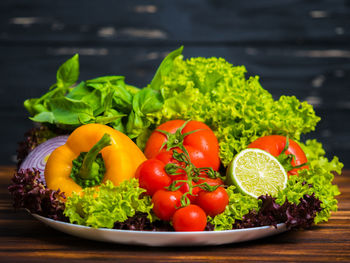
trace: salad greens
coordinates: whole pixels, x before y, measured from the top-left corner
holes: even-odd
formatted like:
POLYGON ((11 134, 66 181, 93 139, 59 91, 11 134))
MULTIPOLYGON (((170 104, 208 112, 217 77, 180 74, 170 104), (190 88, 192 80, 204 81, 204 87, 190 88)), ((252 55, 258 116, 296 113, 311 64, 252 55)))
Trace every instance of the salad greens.
POLYGON ((165 60, 173 59, 172 63, 162 63, 157 72, 162 72, 161 77, 155 76, 156 81, 152 81, 148 87, 160 92, 164 100, 164 105, 161 110, 149 115, 155 124, 159 124, 172 119, 191 119, 204 122, 215 132, 220 144, 220 158, 224 166, 227 166, 235 154, 246 148, 247 145, 259 137, 271 134, 289 135, 290 138, 299 141, 301 134, 313 131, 320 118, 316 116, 312 106, 293 97, 282 96, 279 100, 275 101, 270 93, 261 87, 258 76, 245 79, 246 68, 242 66, 233 66, 222 58, 206 58, 200 57, 183 60, 182 56, 172 56, 180 51, 176 50, 168 56, 165 60))
POLYGON ((79 66, 78 55, 75 55, 59 67, 56 78, 56 83, 51 86, 49 91, 40 98, 29 99, 24 102, 24 106, 32 116, 30 119, 36 122, 51 124, 66 130, 72 130, 83 124, 92 123, 108 124, 115 129, 127 134, 132 138, 139 136, 139 130, 150 125, 146 115, 159 110, 163 105, 161 96, 157 91, 149 89, 139 89, 125 83, 123 76, 105 76, 81 82, 75 86, 71 86, 78 80, 79 74, 79 66))
POLYGON ((35 169, 24 169, 16 172, 13 177, 10 185, 8 188, 13 200, 13 205, 15 209, 23 208, 27 209, 32 213, 38 214, 55 220, 66 221, 68 220, 63 214, 65 207, 65 203, 61 200, 64 200, 65 196, 60 190, 55 190, 49 189, 43 185, 42 181, 40 177, 40 171, 35 169))
MULTIPOLYGON (((337 211, 337 201, 334 197, 340 194, 338 187, 332 184, 334 177, 334 172, 340 174, 343 166, 335 156, 330 162, 325 156, 325 152, 322 147, 322 144, 314 140, 308 140, 306 143, 301 145, 308 159, 309 170, 305 169, 300 171, 298 176, 294 175, 289 177, 286 188, 280 192, 274 201, 278 205, 286 205, 286 202, 292 204, 298 205, 305 197, 314 195, 320 202, 321 211, 317 211, 314 219, 314 223, 318 223, 327 221, 332 211, 337 211)), ((224 212, 218 215, 214 218, 211 218, 209 222, 214 225, 215 230, 226 230, 231 229, 236 220, 242 221, 247 214, 251 211, 259 211, 263 204, 260 199, 255 199, 236 190, 235 186, 230 186, 227 190, 230 198, 229 204, 224 212)))
MULTIPOLYGON (((217 230, 231 229, 238 224, 250 226, 254 223, 247 223, 253 216, 264 221, 274 208, 284 214, 288 211, 292 217, 287 219, 282 216, 283 220, 299 220, 301 226, 308 226, 310 222, 301 222, 301 214, 297 211, 305 211, 313 218, 315 223, 327 221, 331 212, 337 210, 337 201, 334 196, 339 195, 338 187, 332 184, 335 172, 340 174, 343 166, 336 156, 331 160, 327 159, 321 144, 315 140, 309 140, 304 143, 300 142, 301 135, 313 131, 320 118, 315 113, 313 107, 306 102, 300 102, 295 96, 281 96, 278 100, 274 100, 271 94, 260 85, 258 76, 246 78, 246 68, 242 66, 233 66, 221 57, 183 59, 181 47, 171 53, 163 60, 150 84, 142 90, 127 84, 123 76, 106 76, 80 82, 74 87, 79 77, 79 66, 78 55, 74 56, 59 67, 56 76, 56 82, 43 97, 26 100, 23 104, 30 114, 33 121, 69 131, 83 124, 90 123, 106 124, 128 135, 142 149, 155 127, 169 120, 178 119, 190 119, 204 122, 215 132, 220 145, 220 156, 223 166, 227 166, 236 154, 246 148, 248 144, 260 137, 272 134, 287 135, 301 145, 308 159, 309 169, 300 171, 298 176, 290 176, 286 188, 275 197, 263 196, 258 200, 241 193, 233 186, 228 186, 229 204, 223 213, 209 219, 209 223, 217 230), (312 203, 308 207, 306 199, 312 203)), ((116 187, 108 182, 97 190, 85 189, 83 195, 75 195, 66 200, 64 214, 73 222, 94 227, 113 227, 116 222, 122 222, 133 216, 138 212, 146 213, 151 220, 151 201, 142 195, 142 191, 135 179, 116 187)))
POLYGON ((108 181, 98 187, 98 191, 94 188, 85 188, 81 194, 74 193, 66 202, 66 206, 64 212, 65 216, 69 217, 70 222, 92 227, 97 228, 113 228, 116 222, 123 222, 132 217, 138 212, 147 213, 150 220, 153 220, 150 212, 152 208, 152 204, 149 196, 140 197, 141 194, 146 191, 138 186, 138 180, 133 179, 122 182, 119 186, 114 186, 112 182, 108 181))
POLYGON ((258 76, 245 79, 246 70, 244 66, 234 66, 221 58, 206 58, 200 57, 183 60, 181 47, 168 55, 162 62, 150 84, 145 88, 140 90, 125 83, 123 76, 107 76, 81 82, 75 87, 70 86, 78 79, 79 73, 78 55, 76 55, 61 66, 57 73, 57 82, 52 86, 50 91, 40 98, 26 100, 24 104, 31 115, 33 121, 53 124, 60 127, 73 129, 80 125, 88 123, 97 123, 108 124, 114 128, 127 134, 130 138, 135 139, 139 147, 143 148, 151 131, 160 124, 172 119, 191 119, 204 122, 214 131, 220 143, 220 157, 223 165, 227 166, 235 154, 244 149, 249 143, 262 136, 272 134, 288 135, 292 139, 299 141, 301 134, 313 131, 320 118, 316 116, 312 106, 305 102, 301 102, 293 96, 283 96, 276 101, 269 92, 261 87, 258 76))
POLYGON ((299 172, 299 176, 290 177, 289 179, 287 188, 279 195, 280 203, 285 198, 297 204, 299 195, 302 193, 311 195, 312 193, 322 202, 321 205, 322 211, 318 213, 315 219, 315 223, 327 221, 330 216, 331 211, 337 211, 337 201, 334 197, 340 194, 340 192, 337 186, 332 184, 334 177, 334 173, 340 174, 343 167, 343 164, 339 161, 338 157, 334 157, 330 162, 325 156, 325 152, 321 144, 315 140, 308 140, 306 143, 301 145, 308 159, 309 168, 308 170, 304 169, 299 172), (309 186, 309 189, 306 189, 305 185, 309 186))
POLYGON ((209 219, 209 223, 213 225, 215 230, 228 230, 232 229, 233 224, 238 220, 242 220, 244 215, 248 214, 250 211, 254 210, 258 211, 260 206, 261 206, 261 202, 257 199, 250 196, 246 194, 241 193, 240 191, 236 191, 236 187, 232 185, 226 189, 229 196, 229 203, 224 212, 214 217, 209 219))

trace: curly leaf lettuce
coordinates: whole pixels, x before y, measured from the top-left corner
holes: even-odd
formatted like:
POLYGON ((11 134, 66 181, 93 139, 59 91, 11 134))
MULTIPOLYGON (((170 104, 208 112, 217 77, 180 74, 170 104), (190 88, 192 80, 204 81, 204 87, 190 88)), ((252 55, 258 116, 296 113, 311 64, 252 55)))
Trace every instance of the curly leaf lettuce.
POLYGON ((335 173, 341 174, 343 165, 336 156, 330 161, 324 156, 325 152, 321 144, 315 140, 309 140, 304 144, 300 144, 304 151, 308 159, 309 170, 304 169, 300 171, 298 176, 293 176, 289 178, 287 187, 284 191, 280 193, 277 202, 281 204, 286 199, 290 202, 297 204, 299 203, 299 199, 305 194, 311 195, 313 192, 317 198, 322 202, 321 205, 322 210, 318 213, 314 221, 316 224, 318 223, 327 221, 332 211, 337 211, 337 201, 335 197, 340 194, 338 187, 332 183, 335 173))
MULTIPOLYGON (((305 196, 311 200, 314 197, 321 202, 319 210, 317 206, 310 205, 309 209, 318 209, 313 211, 309 210, 309 214, 316 213, 316 217, 312 220, 315 224, 328 221, 329 217, 331 216, 331 212, 337 211, 337 201, 335 197, 340 194, 338 187, 332 183, 335 173, 340 174, 343 166, 336 156, 330 161, 324 156, 325 152, 321 144, 315 140, 307 140, 305 144, 301 143, 300 144, 307 156, 309 169, 300 170, 299 175, 290 176, 288 180, 287 186, 284 190, 279 192, 274 202, 282 207, 278 208, 292 207, 298 216, 298 209, 305 209, 305 206, 301 205, 301 201, 305 201, 305 196)), ((261 205, 261 201, 251 197, 238 191, 234 186, 230 186, 227 190, 229 197, 229 204, 224 212, 209 220, 210 223, 214 225, 215 230, 230 230, 236 222, 243 220, 241 227, 248 227, 253 222, 248 222, 249 216, 256 216, 260 215, 261 205)), ((255 226, 259 226, 259 218, 256 218, 255 226)), ((280 215, 282 219, 288 215, 280 215)), ((302 224, 302 220, 297 221, 302 224)), ((309 224, 304 223, 304 227, 309 224)), ((278 214, 277 210, 273 213, 278 214)))
POLYGON ((145 192, 145 190, 139 187, 138 180, 132 178, 131 180, 125 181, 118 186, 114 186, 112 182, 108 181, 97 188, 88 188, 84 189, 82 194, 78 194, 74 193, 66 202, 66 206, 64 213, 69 219, 70 222, 95 228, 113 228, 116 222, 123 222, 134 215, 137 212, 147 213, 150 220, 153 220, 150 212, 152 208, 151 200, 148 196, 140 197, 141 194, 145 192))
POLYGON ((140 90, 125 83, 123 76, 106 76, 80 82, 76 87, 71 87, 79 78, 79 61, 77 55, 65 62, 58 70, 56 82, 46 94, 39 98, 30 99, 25 101, 24 105, 32 116, 33 121, 49 124, 70 130, 87 123, 100 123, 107 124, 124 133, 136 141, 139 147, 143 148, 151 131, 164 122, 174 119, 191 119, 204 122, 214 131, 220 143, 220 157, 223 165, 227 166, 235 154, 241 151, 251 142, 261 136, 272 134, 289 135, 291 139, 299 140, 301 134, 312 131, 320 118, 316 116, 312 106, 293 97, 283 96, 278 100, 274 100, 271 94, 261 87, 258 76, 246 78, 246 68, 242 66, 234 66, 222 58, 213 57, 209 58, 199 57, 184 60, 182 54, 183 46, 168 55, 159 66, 152 81, 146 88, 140 90))
MULTIPOLYGON (((157 71, 163 74, 156 74, 155 80, 147 87, 160 92, 165 103, 162 108, 156 112, 148 114, 148 119, 155 126, 173 119, 192 119, 204 122, 212 128, 220 143, 220 157, 223 165, 227 166, 235 154, 241 151, 251 142, 261 136, 272 134, 288 135, 295 140, 299 140, 301 134, 313 131, 320 118, 316 116, 312 106, 293 97, 282 96, 279 100, 274 100, 271 94, 260 85, 258 77, 245 78, 246 68, 242 66, 234 66, 222 58, 206 58, 200 57, 184 60, 178 49, 174 57, 174 52, 165 59, 166 63, 162 63, 157 71), (161 69, 166 66, 166 70, 161 69)), ((141 148, 144 142, 138 139, 138 144, 141 148)))
POLYGON ((209 223, 213 224, 216 231, 221 230, 228 230, 232 229, 232 227, 236 220, 242 220, 244 215, 248 214, 251 211, 255 210, 259 210, 260 205, 261 201, 257 199, 236 191, 235 186, 230 186, 226 189, 229 196, 229 203, 226 208, 224 212, 212 218, 209 217, 209 223))

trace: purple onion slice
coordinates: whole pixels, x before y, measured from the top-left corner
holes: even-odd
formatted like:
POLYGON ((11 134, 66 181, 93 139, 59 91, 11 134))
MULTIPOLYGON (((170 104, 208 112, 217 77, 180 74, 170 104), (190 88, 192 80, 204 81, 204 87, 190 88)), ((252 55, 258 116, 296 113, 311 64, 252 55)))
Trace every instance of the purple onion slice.
POLYGON ((44 174, 46 163, 50 155, 55 149, 64 144, 65 144, 69 136, 67 135, 64 135, 56 137, 50 139, 39 145, 32 151, 31 151, 22 163, 19 169, 19 170, 24 169, 32 169, 33 171, 33 168, 37 169, 40 173, 40 179, 43 184, 46 185, 44 174))

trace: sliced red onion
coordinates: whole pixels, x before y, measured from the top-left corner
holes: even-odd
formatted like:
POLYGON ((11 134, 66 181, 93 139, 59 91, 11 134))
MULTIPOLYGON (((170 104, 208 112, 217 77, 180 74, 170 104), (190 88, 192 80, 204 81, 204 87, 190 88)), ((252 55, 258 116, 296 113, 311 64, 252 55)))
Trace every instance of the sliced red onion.
POLYGON ((33 169, 33 168, 37 169, 40 173, 40 180, 46 185, 44 174, 46 163, 50 155, 53 151, 54 150, 60 146, 66 143, 68 136, 69 135, 62 135, 48 140, 45 142, 37 146, 34 150, 30 152, 26 158, 22 163, 19 169, 33 169))

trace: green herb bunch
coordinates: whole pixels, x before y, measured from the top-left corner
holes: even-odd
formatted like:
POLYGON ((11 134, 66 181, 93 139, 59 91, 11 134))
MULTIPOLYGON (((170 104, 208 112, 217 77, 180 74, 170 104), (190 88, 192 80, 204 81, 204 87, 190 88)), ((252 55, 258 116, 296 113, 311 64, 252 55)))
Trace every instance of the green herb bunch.
POLYGON ((51 86, 48 92, 41 97, 29 99, 24 102, 25 107, 31 115, 31 120, 48 125, 53 125, 69 131, 74 129, 83 124, 92 123, 108 124, 115 129, 125 133, 132 138, 138 137, 139 133, 140 127, 148 127, 150 123, 147 118, 147 114, 158 111, 163 105, 161 96, 157 91, 149 89, 139 89, 133 86, 126 84, 123 76, 106 76, 80 82, 75 86, 79 77, 79 56, 76 54, 59 67, 56 76, 56 83, 51 86))

